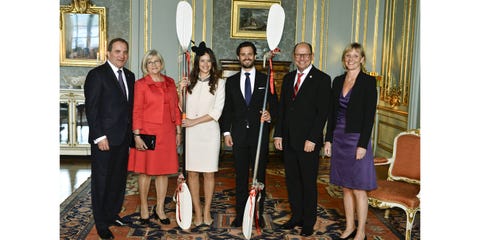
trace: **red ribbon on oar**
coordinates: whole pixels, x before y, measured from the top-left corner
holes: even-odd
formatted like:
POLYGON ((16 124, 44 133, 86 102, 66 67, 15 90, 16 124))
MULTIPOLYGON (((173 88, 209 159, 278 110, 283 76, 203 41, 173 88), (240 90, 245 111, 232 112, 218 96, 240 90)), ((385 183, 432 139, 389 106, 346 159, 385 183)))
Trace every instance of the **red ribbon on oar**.
MULTIPOLYGON (((190 62, 191 56, 189 51, 186 52, 187 63, 187 70, 188 68, 189 70, 190 68, 190 62)), ((187 76, 189 74, 188 71, 188 69, 187 71, 187 76)))
POLYGON ((280 50, 279 48, 275 48, 275 49, 270 51, 271 57, 269 58, 270 74, 270 80, 269 78, 270 86, 270 90, 271 94, 274 94, 274 71, 273 67, 272 60, 276 53, 280 52, 280 50))
POLYGON ((249 197, 250 203, 250 207, 251 205, 249 214, 250 218, 252 216, 252 212, 254 209, 254 204, 255 204, 252 200, 253 197, 255 197, 256 193, 255 189, 253 187, 250 191, 250 199, 249 197))
MULTIPOLYGON (((189 51, 186 51, 185 54, 186 55, 187 69, 189 69, 190 69, 190 62, 191 56, 189 51)), ((186 113, 185 109, 182 109, 182 120, 185 120, 186 118, 186 113)), ((188 70, 187 71, 187 72, 183 72, 183 77, 187 77, 189 73, 188 72, 188 70)), ((186 95, 186 91, 187 87, 186 86, 183 90, 183 93, 185 97, 186 95)))
MULTIPOLYGON (((259 223, 260 214, 259 211, 256 211, 255 222, 256 220, 256 228, 258 235, 261 235, 261 230, 259 223)), ((262 197, 261 194, 261 189, 257 189, 258 193, 257 196, 258 194, 257 202, 257 206, 259 206, 261 197, 262 197)))
POLYGON ((261 230, 259 226, 259 220, 260 214, 259 216, 259 211, 256 211, 255 210, 255 205, 256 203, 252 201, 253 197, 256 197, 254 196, 258 195, 257 201, 257 207, 259 203, 261 198, 261 189, 257 189, 254 185, 250 191, 250 195, 249 199, 250 203, 250 209, 249 216, 251 219, 252 215, 252 211, 255 211, 255 215, 255 223, 256 229, 258 234, 261 235, 261 230))
POLYGON ((181 207, 179 206, 181 206, 179 194, 182 190, 182 182, 184 181, 179 180, 177 186, 176 191, 175 189, 177 203, 178 209, 178 215, 180 223, 182 221, 181 216, 182 216, 180 210, 181 212, 181 207))

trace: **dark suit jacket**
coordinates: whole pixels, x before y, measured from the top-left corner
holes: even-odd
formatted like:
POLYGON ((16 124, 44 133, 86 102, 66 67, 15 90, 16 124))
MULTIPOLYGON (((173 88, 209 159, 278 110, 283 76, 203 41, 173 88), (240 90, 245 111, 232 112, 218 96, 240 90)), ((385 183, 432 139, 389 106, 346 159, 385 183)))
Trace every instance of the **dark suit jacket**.
MULTIPOLYGON (((357 77, 354 85, 352 88, 349 102, 347 107, 346 118, 346 127, 345 131, 349 133, 360 133, 360 138, 357 146, 367 149, 368 144, 371 136, 375 114, 377 98, 376 83, 375 78, 366 74, 367 73, 360 72, 357 77)), ((343 84, 345 80, 346 74, 338 76, 334 79, 332 90, 332 109, 327 126, 326 141, 332 142, 339 105, 339 98, 342 93, 343 84)))
MULTIPOLYGON (((249 106, 247 106, 243 95, 240 88, 240 77, 241 71, 228 78, 227 79, 225 89, 225 102, 220 122, 222 132, 230 132, 235 146, 256 146, 258 140, 258 136, 260 124, 261 110, 262 110, 267 80, 267 75, 256 70, 254 91, 251 98, 249 106), (249 128, 246 127, 248 123, 249 128)), ((276 92, 272 95, 269 88, 267 97, 268 109, 273 120, 276 116, 278 102, 276 92)), ((262 143, 268 144, 270 123, 264 122, 262 143)))
POLYGON ((126 136, 127 138, 131 132, 133 101, 133 97, 135 77, 133 73, 127 69, 123 68, 126 78, 129 99, 126 98, 122 91, 116 76, 113 70, 107 62, 91 70, 87 75, 84 87, 86 111, 87 118, 89 126, 89 143, 92 144, 94 140, 104 135, 106 135, 110 145, 120 145, 126 136))
POLYGON ((282 137, 283 144, 289 144, 294 150, 304 150, 305 139, 315 143, 315 147, 323 147, 323 130, 328 115, 331 87, 331 80, 330 76, 323 72, 312 66, 303 83, 295 99, 293 99, 293 93, 296 70, 290 72, 284 76, 279 106, 279 114, 275 129, 274 137, 282 137))

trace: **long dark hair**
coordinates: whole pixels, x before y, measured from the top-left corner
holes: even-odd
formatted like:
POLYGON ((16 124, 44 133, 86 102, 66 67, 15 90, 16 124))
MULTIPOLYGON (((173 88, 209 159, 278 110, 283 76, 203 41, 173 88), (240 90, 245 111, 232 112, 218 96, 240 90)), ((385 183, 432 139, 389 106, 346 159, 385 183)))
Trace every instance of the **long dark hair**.
POLYGON ((213 52, 210 48, 206 48, 196 54, 194 60, 194 64, 193 68, 190 73, 190 84, 187 89, 187 90, 191 95, 193 89, 198 81, 200 69, 199 68, 199 63, 200 57, 201 57, 206 54, 210 55, 210 60, 212 65, 210 71, 209 84, 210 88, 209 92, 213 95, 214 94, 218 84, 218 81, 221 76, 221 72, 218 67, 217 63, 216 58, 213 52))

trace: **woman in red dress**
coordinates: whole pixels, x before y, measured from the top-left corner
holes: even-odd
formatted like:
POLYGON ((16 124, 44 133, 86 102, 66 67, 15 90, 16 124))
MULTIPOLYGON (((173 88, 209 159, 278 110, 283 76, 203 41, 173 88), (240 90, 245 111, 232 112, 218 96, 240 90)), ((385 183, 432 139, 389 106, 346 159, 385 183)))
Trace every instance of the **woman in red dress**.
POLYGON ((149 224, 149 215, 147 198, 151 180, 151 176, 155 176, 155 181, 157 200, 156 204, 153 209, 153 217, 160 220, 161 224, 171 224, 164 211, 164 205, 168 184, 168 175, 178 173, 178 158, 176 149, 181 140, 181 125, 180 112, 178 106, 178 98, 176 85, 173 79, 161 73, 165 65, 162 56, 155 50, 151 50, 147 52, 142 61, 142 70, 145 77, 135 82, 133 117, 133 129, 135 144, 135 148, 131 149, 128 166, 128 170, 139 174, 138 179, 138 184, 141 204, 140 209, 141 224, 149 224), (154 150, 149 150, 144 142, 138 134, 145 134, 156 135, 156 144, 154 150))

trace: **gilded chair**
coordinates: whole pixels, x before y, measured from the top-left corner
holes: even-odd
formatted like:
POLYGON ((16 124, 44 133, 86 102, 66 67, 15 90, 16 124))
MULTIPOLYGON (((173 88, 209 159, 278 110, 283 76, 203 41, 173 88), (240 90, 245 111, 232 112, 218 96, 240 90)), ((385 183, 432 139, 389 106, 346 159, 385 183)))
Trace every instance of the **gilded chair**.
POLYGON ((420 135, 419 130, 409 130, 398 134, 394 140, 393 153, 391 158, 381 159, 375 159, 375 165, 389 164, 388 177, 386 180, 377 180, 378 188, 367 193, 369 205, 383 209, 387 209, 384 217, 388 219, 388 209, 395 207, 401 208, 405 211, 407 219, 405 237, 406 240, 411 240, 411 232, 416 213, 420 210, 420 200, 419 196, 420 190, 420 135))

